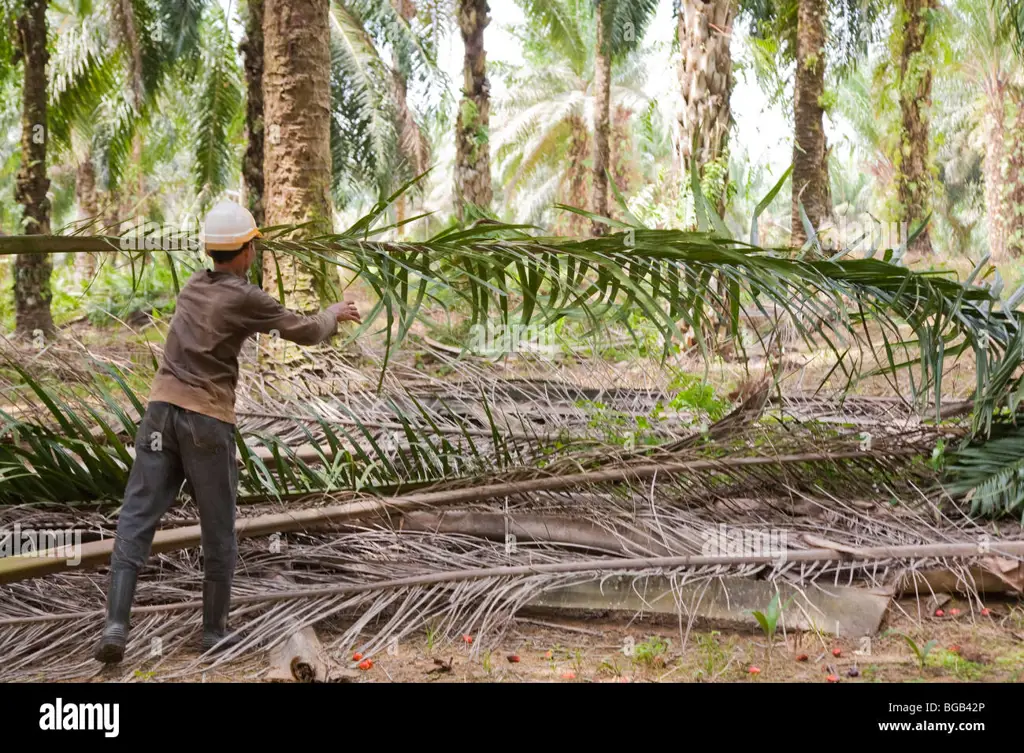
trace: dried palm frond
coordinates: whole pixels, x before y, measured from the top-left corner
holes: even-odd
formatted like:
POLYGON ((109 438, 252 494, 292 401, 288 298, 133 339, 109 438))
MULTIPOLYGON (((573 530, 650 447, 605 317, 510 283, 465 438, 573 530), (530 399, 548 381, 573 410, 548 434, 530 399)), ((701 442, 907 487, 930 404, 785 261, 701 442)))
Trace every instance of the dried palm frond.
MULTIPOLYGON (((646 484, 515 495, 505 503, 482 503, 458 509, 504 516, 512 530, 529 515, 585 524, 605 532, 617 546, 573 543, 571 530, 556 538, 537 536, 509 542, 491 537, 403 527, 400 518, 369 520, 341 527, 333 533, 296 533, 279 540, 242 540, 231 627, 246 638, 236 649, 217 658, 196 656, 200 627, 201 561, 190 551, 161 555, 141 583, 124 675, 141 665, 167 679, 219 667, 267 648, 307 625, 328 630, 327 646, 342 663, 357 649, 370 656, 432 624, 442 643, 472 633, 474 651, 486 650, 502 639, 512 616, 543 593, 613 575, 628 578, 667 574, 678 587, 731 575, 777 577, 800 587, 858 582, 889 588, 912 572, 936 566, 966 567, 973 559, 949 559, 936 545, 989 538, 990 551, 999 552, 1003 541, 1020 541, 1020 531, 997 534, 972 522, 954 509, 942 514, 924 497, 920 509, 888 503, 895 495, 906 497, 924 478, 897 471, 885 475, 853 463, 826 464, 814 473, 739 467, 713 485, 715 471, 646 484), (706 544, 724 525, 734 530, 784 531, 790 556, 786 561, 741 556, 716 565, 678 559, 704 555, 706 544), (839 545, 873 553, 862 559, 820 552, 801 540, 803 535, 827 538, 839 545), (821 484, 835 472, 831 491, 821 484)), ((102 628, 103 592, 100 580, 90 572, 64 572, 47 580, 12 583, 0 589, 0 640, 5 657, 0 680, 82 678, 102 671, 87 655, 102 628), (61 624, 60 638, 54 639, 53 623, 61 624)), ((695 606, 681 605, 685 616, 695 606)))

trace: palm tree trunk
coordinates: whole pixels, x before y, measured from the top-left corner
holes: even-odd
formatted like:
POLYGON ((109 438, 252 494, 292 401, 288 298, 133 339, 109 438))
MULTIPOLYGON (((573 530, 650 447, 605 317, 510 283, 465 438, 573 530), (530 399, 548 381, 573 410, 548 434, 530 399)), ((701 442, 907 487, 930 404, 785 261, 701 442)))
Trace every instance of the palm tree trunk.
POLYGON ((642 180, 637 170, 634 156, 636 152, 632 133, 633 111, 626 106, 620 105, 614 109, 611 121, 610 171, 615 186, 619 192, 626 196, 630 194, 636 184, 642 180))
MULTIPOLYGON (((908 230, 912 232, 928 213, 931 182, 929 167, 929 124, 925 110, 930 102, 932 83, 931 63, 924 51, 928 23, 927 14, 935 9, 935 0, 905 0, 903 9, 904 19, 902 30, 900 65, 900 103, 902 123, 902 135, 900 149, 894 160, 898 168, 898 196, 902 215, 899 219, 907 223, 908 230)), ((932 248, 927 229, 918 236, 909 252, 922 255, 931 254, 932 248)))
POLYGON ((795 141, 793 150, 791 236, 793 245, 799 247, 807 241, 800 214, 801 201, 814 230, 820 228, 831 216, 832 212, 827 163, 827 148, 823 124, 824 110, 821 101, 824 94, 825 52, 825 26, 826 0, 798 0, 796 75, 794 98, 795 141))
MULTIPOLYGON (((611 54, 608 32, 605 27, 601 4, 597 3, 595 68, 594 82, 595 92, 594 117, 594 131, 595 135, 593 165, 593 212, 601 216, 609 217, 608 181, 606 172, 610 158, 610 141, 611 129, 610 106, 611 54)), ((592 234, 596 236, 603 235, 607 230, 607 226, 597 221, 592 223, 592 234)))
POLYGON ((247 205, 258 226, 265 225, 265 215, 263 202, 264 186, 264 173, 263 169, 264 153, 263 63, 263 0, 248 0, 248 14, 246 20, 245 38, 240 46, 244 59, 247 95, 246 127, 247 147, 243 160, 242 171, 247 205))
POLYGON ((1006 258, 1006 244, 1007 226, 1002 209, 1002 166, 1005 154, 1006 132, 1005 122, 1006 114, 1006 85, 1000 76, 993 76, 986 86, 986 101, 987 137, 984 142, 984 151, 983 163, 986 221, 988 234, 989 248, 993 260, 1000 261, 1006 258))
MULTIPOLYGON (((17 20, 18 40, 18 55, 24 66, 21 153, 21 165, 16 178, 16 199, 23 207, 25 225, 23 233, 30 234, 50 234, 50 204, 47 194, 50 184, 47 177, 46 150, 48 133, 47 108, 47 66, 48 62, 46 13, 48 0, 24 0, 24 12, 17 20)), ((47 254, 17 255, 14 265, 14 287, 16 318, 16 335, 27 337, 50 336, 55 330, 50 310, 52 261, 47 254)))
POLYGON ((1008 89, 1008 120, 1011 129, 1005 144, 1004 170, 1002 179, 1000 209, 1003 220, 1002 224, 1004 248, 1004 254, 1014 259, 1019 258, 1024 250, 1024 183, 1024 88, 1014 84, 1008 89))
POLYGON ((458 21, 464 45, 464 76, 463 95, 458 112, 456 128, 455 210, 460 221, 465 219, 467 207, 473 205, 489 211, 493 196, 488 133, 489 125, 489 85, 486 74, 486 54, 484 44, 484 30, 490 20, 488 3, 484 0, 458 0, 458 21))
MULTIPOLYGON (((263 26, 264 54, 263 92, 266 133, 264 160, 265 190, 265 221, 269 226, 311 223, 310 228, 299 232, 312 235, 332 232, 333 227, 330 194, 331 163, 330 140, 330 95, 329 0, 265 0, 263 26)), ((315 276, 290 257, 264 254, 263 286, 271 295, 278 295, 278 276, 285 293, 284 305, 302 313, 318 311, 320 303, 315 276)))
MULTIPOLYGON (((391 93, 395 104, 399 127, 399 146, 405 160, 412 168, 413 174, 418 175, 427 170, 429 158, 429 143, 420 128, 408 103, 408 81, 399 66, 398 56, 392 53, 393 64, 391 86, 391 93)), ((391 0, 391 5, 403 20, 410 22, 415 18, 417 11, 416 4, 411 0, 391 0)), ((409 199, 407 194, 403 194, 396 200, 396 223, 403 223, 409 212, 409 199)), ((402 238, 408 229, 403 225, 397 228, 397 237, 402 238)))
MULTIPOLYGON (((94 227, 98 227, 102 220, 99 216, 99 208, 96 191, 96 177, 95 168, 91 152, 89 152, 77 167, 75 188, 80 220, 85 221, 93 221, 97 223, 94 227)), ((79 280, 91 280, 96 273, 97 263, 96 254, 89 252, 75 254, 75 273, 79 280)))
MULTIPOLYGON (((127 53, 128 74, 131 82, 133 101, 136 112, 141 112, 144 98, 143 69, 144 65, 135 12, 131 0, 115 0, 111 6, 111 11, 121 43, 127 53)), ((142 166, 142 136, 137 131, 133 137, 133 166, 136 177, 136 191, 135 202, 137 209, 142 210, 141 203, 145 194, 144 178, 142 166)))
POLYGON ((707 198, 717 204, 720 214, 724 213, 728 175, 727 147, 731 120, 730 98, 733 86, 732 63, 730 46, 732 25, 736 12, 736 0, 684 0, 678 21, 677 36, 682 55, 678 73, 684 106, 679 119, 682 142, 679 146, 680 160, 678 167, 687 173, 694 157, 703 179, 708 171, 716 171, 715 180, 706 182, 713 186, 707 198), (694 139, 699 134, 697 153, 693 152, 694 139))
MULTIPOLYGON (((561 187, 559 201, 569 206, 585 207, 589 193, 588 179, 590 171, 585 167, 588 156, 593 152, 588 124, 582 115, 571 115, 568 120, 571 134, 566 157, 567 163, 565 184, 561 187)), ((587 234, 587 219, 578 213, 560 212, 557 217, 553 229, 556 235, 579 237, 587 234)))

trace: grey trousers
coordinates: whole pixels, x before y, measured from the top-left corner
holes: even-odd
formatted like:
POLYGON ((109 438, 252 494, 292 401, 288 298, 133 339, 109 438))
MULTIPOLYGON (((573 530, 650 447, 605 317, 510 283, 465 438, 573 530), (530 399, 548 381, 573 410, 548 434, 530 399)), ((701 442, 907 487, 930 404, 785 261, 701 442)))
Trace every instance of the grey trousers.
POLYGON ((133 569, 137 572, 143 568, 149 556, 155 532, 160 520, 175 500, 184 480, 188 481, 193 491, 200 515, 204 574, 207 581, 231 582, 237 558, 237 543, 234 531, 238 474, 234 426, 215 418, 192 412, 164 402, 150 402, 138 429, 135 442, 136 458, 131 470, 119 519, 110 569, 133 569))

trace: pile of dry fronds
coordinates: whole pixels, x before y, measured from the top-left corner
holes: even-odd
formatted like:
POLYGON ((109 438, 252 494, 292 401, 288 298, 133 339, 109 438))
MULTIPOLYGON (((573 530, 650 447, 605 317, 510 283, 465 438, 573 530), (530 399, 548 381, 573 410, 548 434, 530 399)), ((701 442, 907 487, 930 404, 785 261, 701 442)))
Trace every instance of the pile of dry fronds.
MULTIPOLYGON (((194 649, 200 631, 201 553, 190 549, 158 555, 141 580, 130 648, 124 665, 126 678, 141 664, 167 678, 166 666, 183 673, 253 656, 309 624, 330 630, 329 648, 341 662, 355 649, 371 657, 397 640, 431 627, 442 644, 470 632, 477 652, 499 641, 515 613, 544 592, 613 575, 668 574, 677 586, 732 575, 779 578, 802 587, 812 583, 889 585, 920 569, 943 565, 966 571, 970 557, 950 561, 927 546, 976 541, 994 531, 969 520, 943 496, 927 459, 940 434, 898 401, 858 398, 839 403, 809 396, 770 395, 770 381, 753 387, 709 422, 707 402, 672 413, 654 426, 650 417, 674 397, 664 384, 646 389, 584 390, 562 382, 511 382, 465 369, 459 381, 433 380, 396 369, 381 393, 355 390, 331 396, 296 381, 286 388, 248 385, 241 399, 242 430, 256 448, 258 436, 282 454, 284 472, 263 476, 264 489, 244 499, 242 517, 418 492, 432 491, 433 505, 383 509, 371 516, 306 532, 242 539, 231 627, 247 637, 242 645, 215 660, 199 659, 184 669, 174 662, 194 649), (744 555, 720 561, 705 556, 705 544, 724 524, 734 530, 785 531, 790 558, 781 563, 744 555), (359 468, 365 486, 350 485, 346 464, 359 468), (861 559, 839 556, 851 548, 869 553, 861 559), (840 548, 822 557, 821 539, 840 548), (295 464, 304 445, 309 459, 295 464)), ((89 656, 102 627, 105 575, 74 570, 0 587, 0 680, 79 678, 102 670, 89 656)), ((88 537, 110 537, 114 524, 109 507, 49 504, 0 507, 0 527, 79 528, 88 537)), ((163 526, 194 524, 198 516, 187 496, 163 526)), ((1019 527, 998 535, 991 547, 1021 539, 1019 527)))

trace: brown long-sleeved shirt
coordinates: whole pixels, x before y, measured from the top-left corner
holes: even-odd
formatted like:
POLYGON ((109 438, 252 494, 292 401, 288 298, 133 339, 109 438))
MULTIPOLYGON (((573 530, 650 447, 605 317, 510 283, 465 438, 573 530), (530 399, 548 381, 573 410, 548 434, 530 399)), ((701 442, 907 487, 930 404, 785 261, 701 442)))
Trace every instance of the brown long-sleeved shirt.
POLYGON ((149 397, 150 401, 162 401, 234 424, 235 390, 239 374, 238 357, 244 341, 255 333, 274 333, 284 339, 302 345, 313 345, 324 341, 337 332, 337 319, 331 312, 324 311, 314 316, 303 316, 290 311, 258 287, 231 273, 203 270, 194 274, 180 292, 165 346, 164 358, 154 379, 149 397))

